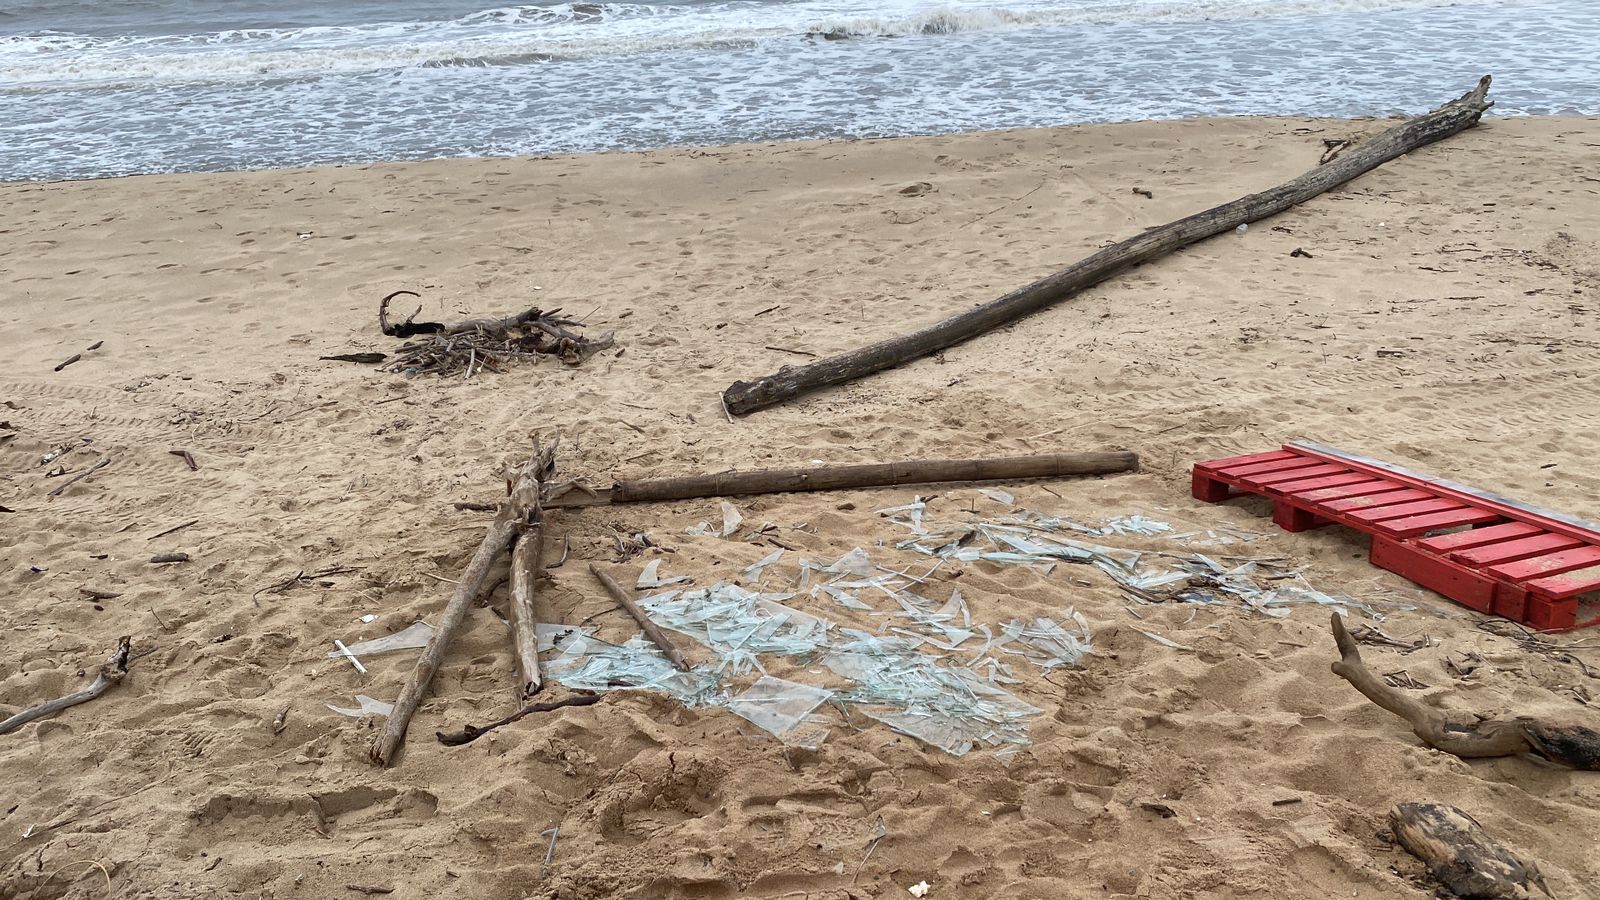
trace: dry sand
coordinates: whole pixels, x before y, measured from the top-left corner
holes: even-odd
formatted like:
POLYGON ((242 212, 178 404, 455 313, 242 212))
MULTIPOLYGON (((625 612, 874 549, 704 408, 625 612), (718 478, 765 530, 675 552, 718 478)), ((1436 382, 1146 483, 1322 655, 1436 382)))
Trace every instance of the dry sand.
MULTIPOLYGON (((1366 564, 1363 538, 1341 530, 1279 533, 1251 502, 1206 506, 1187 496, 1188 463, 1309 437, 1587 517, 1599 517, 1600 119, 1494 120, 1282 216, 1158 261, 1011 328, 890 373, 729 424, 716 401, 726 383, 802 359, 767 345, 826 355, 997 296, 1121 236, 1301 173, 1331 139, 1386 124, 1272 119, 1133 124, 907 139, 0 186, 1 414, 16 434, 1 445, 0 706, 10 711, 75 688, 125 633, 145 655, 109 695, 0 740, 0 896, 344 898, 360 883, 420 897, 896 897, 926 878, 935 897, 1426 897, 1416 862, 1375 838, 1396 801, 1454 802, 1542 866, 1557 897, 1600 896, 1600 781, 1519 758, 1468 763, 1431 751, 1330 673, 1326 610, 1300 607, 1286 620, 1184 605, 1132 614, 1098 574, 967 565, 958 582, 981 621, 1079 608, 1096 628, 1095 653, 1077 673, 1023 672, 1019 695, 1045 710, 1009 769, 984 752, 957 759, 876 725, 788 755, 732 715, 634 694, 526 720, 461 749, 439 746, 433 731, 494 718, 511 708, 511 658, 502 624, 487 608, 472 611, 395 770, 377 771, 363 759, 373 726, 326 710, 357 692, 392 699, 415 654, 369 658, 370 676, 324 656, 332 639, 376 636, 437 612, 486 518, 450 503, 496 496, 499 466, 524 452, 535 429, 563 429, 562 471, 595 479, 804 462, 1132 447, 1145 461, 1140 475, 1013 487, 1022 505, 1092 520, 1139 511, 1184 529, 1229 526, 1263 535, 1232 552, 1293 558, 1323 590, 1416 602, 1382 627, 1437 644, 1410 655, 1369 647, 1375 670, 1407 670, 1439 705, 1595 722, 1590 677, 1478 630, 1464 610, 1366 564), (573 370, 549 360, 467 382, 387 375, 318 355, 390 347, 373 323, 378 296, 414 288, 441 317, 560 305, 626 347, 573 370), (83 435, 94 442, 63 460, 75 472, 105 453, 112 463, 52 501, 41 453, 83 435), (262 587, 334 565, 357 571, 269 594, 262 587), (1485 662, 1464 681, 1443 666, 1471 651, 1485 662), (149 566, 153 551, 188 551, 188 565, 149 566), (99 340, 106 344, 60 374, 51 366, 99 340), (559 823, 561 835, 547 876, 543 831, 559 823), (1147 640, 1135 625, 1196 648, 1182 652, 1147 640), (879 816, 888 834, 861 865, 879 816), (190 448, 202 467, 191 473, 171 449, 190 448), (96 605, 80 587, 121 593, 96 605)), ((710 582, 769 552, 767 546, 684 534, 718 509, 709 501, 559 513, 551 540, 570 539, 572 558, 541 591, 551 620, 593 620, 612 639, 630 634, 581 563, 611 558, 616 535, 645 529, 668 548, 666 571, 710 582)), ((888 560, 902 531, 873 514, 916 494, 909 489, 739 500, 743 515, 818 560, 861 546, 888 560)), ((965 487, 935 493, 939 517, 958 520, 984 496, 965 487)))

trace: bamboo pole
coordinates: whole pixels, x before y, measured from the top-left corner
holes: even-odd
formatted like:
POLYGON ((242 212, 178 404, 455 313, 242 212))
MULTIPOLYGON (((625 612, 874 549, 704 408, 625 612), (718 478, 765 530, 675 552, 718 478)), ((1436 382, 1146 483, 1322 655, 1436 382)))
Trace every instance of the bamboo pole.
POLYGON ((644 480, 618 480, 607 492, 593 493, 569 485, 559 486, 546 503, 547 508, 572 507, 772 493, 803 492, 916 484, 1009 480, 1114 474, 1138 469, 1138 455, 1128 451, 1097 451, 964 460, 914 460, 867 464, 726 472, 644 480))
POLYGON ((1493 103, 1485 98, 1492 79, 1486 75, 1475 89, 1433 111, 1381 133, 1287 183, 1154 228, 1106 248, 1043 279, 917 331, 798 367, 784 367, 770 375, 733 383, 722 395, 730 413, 742 415, 787 401, 817 388, 843 383, 916 359, 995 329, 1067 299, 1121 271, 1242 225, 1276 215, 1356 178, 1397 157, 1474 126, 1493 103))

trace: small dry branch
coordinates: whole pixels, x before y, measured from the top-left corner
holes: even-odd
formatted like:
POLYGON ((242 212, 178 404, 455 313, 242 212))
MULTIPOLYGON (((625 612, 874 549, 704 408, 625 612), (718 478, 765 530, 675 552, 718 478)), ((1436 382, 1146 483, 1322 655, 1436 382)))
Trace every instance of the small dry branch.
POLYGON ((650 619, 627 590, 596 565, 591 564, 590 569, 614 600, 634 618, 644 632, 663 652, 676 667, 683 671, 689 671, 691 667, 681 651, 659 625, 650 619))
POLYGON ((1405 695, 1376 677, 1364 664, 1356 641, 1345 627, 1342 615, 1332 614, 1332 631, 1342 658, 1332 664, 1332 671, 1346 680, 1372 702, 1409 722, 1414 732, 1426 745, 1465 759, 1508 756, 1529 753, 1579 769, 1600 772, 1600 732, 1580 725, 1553 725, 1527 716, 1508 719, 1481 719, 1475 716, 1450 715, 1405 695))
POLYGON ((464 745, 493 730, 513 723, 533 713, 552 711, 560 708, 592 705, 600 701, 602 694, 582 694, 560 700, 526 705, 505 718, 480 726, 467 725, 460 732, 436 732, 436 737, 440 743, 450 746, 464 745))
POLYGON ((87 469, 79 473, 67 482, 49 492, 48 496, 53 497, 58 496, 69 488, 111 462, 110 457, 103 457, 87 469))
POLYGON ((52 716, 66 709, 95 699, 120 682, 126 674, 130 664, 131 642, 129 637, 125 636, 120 639, 117 649, 99 669, 93 681, 82 690, 22 711, 0 722, 0 735, 11 733, 32 721, 52 716))

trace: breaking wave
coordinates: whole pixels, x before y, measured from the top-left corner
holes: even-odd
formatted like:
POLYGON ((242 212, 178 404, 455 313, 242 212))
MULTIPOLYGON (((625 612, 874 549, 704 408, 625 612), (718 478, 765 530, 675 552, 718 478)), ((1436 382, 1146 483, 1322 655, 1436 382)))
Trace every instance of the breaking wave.
POLYGON ((755 45, 765 42, 813 39, 910 37, 1081 24, 1201 21, 1455 5, 1460 0, 1024 0, 1005 6, 952 5, 884 12, 884 4, 849 0, 774 4, 749 0, 686 5, 578 2, 548 6, 522 5, 486 9, 452 19, 295 28, 238 29, 190 34, 96 36, 56 31, 0 36, 0 90, 15 90, 215 82, 256 82, 374 73, 420 67, 484 66, 755 45))

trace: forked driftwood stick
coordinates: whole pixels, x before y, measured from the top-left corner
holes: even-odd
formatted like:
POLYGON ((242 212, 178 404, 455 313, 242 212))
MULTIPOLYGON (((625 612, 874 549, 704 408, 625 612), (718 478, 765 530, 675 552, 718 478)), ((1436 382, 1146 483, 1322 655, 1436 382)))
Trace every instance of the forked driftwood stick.
POLYGON ((574 489, 546 497, 546 507, 598 505, 772 493, 801 492, 913 484, 967 482, 1112 474, 1138 469, 1138 455, 1127 451, 1102 451, 964 460, 913 460, 885 463, 729 472, 658 479, 617 481, 606 493, 587 493, 574 489))
POLYGON ((1527 897, 1529 885, 1537 886, 1546 896, 1550 894, 1535 863, 1523 860, 1490 837, 1475 819, 1458 808, 1436 804, 1407 803, 1396 806, 1389 814, 1389 824, 1397 843, 1424 863, 1432 876, 1453 894, 1465 900, 1510 900, 1527 897))
POLYGON ((635 619, 645 633, 663 652, 676 667, 683 671, 689 671, 691 666, 680 650, 660 626, 652 620, 637 603, 628 591, 595 564, 591 563, 590 570, 601 583, 616 602, 635 619))
POLYGON ((22 711, 0 722, 0 735, 10 733, 33 721, 54 715, 73 706, 95 699, 120 682, 127 672, 130 663, 131 643, 129 637, 125 636, 120 639, 117 649, 99 669, 93 681, 84 689, 60 698, 46 702, 22 711))
POLYGON ((517 701, 524 704, 543 688, 542 675, 540 668, 534 599, 538 577, 541 573, 544 530, 542 511, 536 498, 513 548, 510 567, 510 623, 518 676, 517 701))
POLYGON ((1356 178, 1401 155, 1472 127, 1493 103, 1485 99, 1491 80, 1486 75, 1475 89, 1435 110, 1373 137, 1290 182, 1149 230, 1099 251, 1062 270, 1001 297, 911 333, 797 367, 786 366, 771 375, 734 383, 722 393, 729 412, 740 415, 781 403, 818 388, 847 382, 921 357, 995 329, 1067 299, 1121 271, 1242 225, 1276 215, 1356 178))
POLYGON ((528 512, 537 506, 540 481, 553 465, 556 441, 546 448, 536 448, 534 455, 515 472, 515 479, 509 486, 509 495, 490 524, 480 545, 464 571, 440 619, 439 623, 371 749, 372 761, 385 766, 391 765, 404 741, 409 723, 442 662, 449 644, 486 580, 496 558, 510 546, 525 523, 528 512))
POLYGON ((1600 771, 1600 732, 1578 725, 1552 725, 1530 717, 1482 720, 1474 716, 1451 715, 1422 703, 1387 685, 1364 666, 1356 641, 1345 628, 1341 614, 1332 614, 1332 631, 1342 658, 1332 664, 1332 671, 1346 680, 1372 702, 1409 722, 1415 734, 1428 746, 1464 758, 1499 757, 1530 753, 1579 769, 1600 771))

